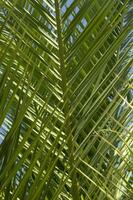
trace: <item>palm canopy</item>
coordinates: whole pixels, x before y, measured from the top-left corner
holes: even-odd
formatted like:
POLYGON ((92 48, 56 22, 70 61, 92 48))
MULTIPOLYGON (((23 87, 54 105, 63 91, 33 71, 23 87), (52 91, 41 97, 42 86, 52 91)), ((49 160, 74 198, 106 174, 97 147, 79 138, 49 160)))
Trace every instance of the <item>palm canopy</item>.
POLYGON ((1 0, 0 3, 0 77, 0 138, 1 143, 0 150, 0 174, 1 199, 10 200, 22 199, 27 200, 54 200, 58 199, 89 200, 119 200, 132 199, 132 184, 131 180, 133 167, 132 158, 132 123, 133 109, 132 98, 133 94, 132 89, 132 2, 127 0, 101 0, 17 0, 1 0))

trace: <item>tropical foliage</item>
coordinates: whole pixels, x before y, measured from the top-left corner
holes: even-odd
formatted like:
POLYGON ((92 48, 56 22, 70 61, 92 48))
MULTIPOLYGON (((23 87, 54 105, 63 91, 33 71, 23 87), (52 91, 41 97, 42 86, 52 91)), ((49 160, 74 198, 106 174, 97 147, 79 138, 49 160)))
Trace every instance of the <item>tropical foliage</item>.
POLYGON ((132 175, 133 165, 132 158, 133 102, 132 79, 133 50, 132 46, 133 42, 133 25, 132 21, 133 17, 133 2, 128 0, 0 0, 0 127, 0 198, 6 200, 65 200, 69 199, 78 200, 131 200, 133 196, 132 189, 132 175))

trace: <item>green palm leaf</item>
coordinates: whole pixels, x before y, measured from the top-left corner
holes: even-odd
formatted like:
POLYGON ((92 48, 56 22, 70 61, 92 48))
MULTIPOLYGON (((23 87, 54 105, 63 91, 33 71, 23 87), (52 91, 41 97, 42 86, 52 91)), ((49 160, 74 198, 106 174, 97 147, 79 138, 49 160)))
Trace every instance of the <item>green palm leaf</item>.
POLYGON ((132 172, 133 168, 132 157, 132 134, 133 126, 132 119, 133 115, 132 68, 133 63, 132 54, 132 14, 133 6, 132 1, 124 0, 109 1, 94 0, 37 0, 0 0, 0 8, 0 118, 0 192, 1 199, 10 200, 43 200, 69 199, 78 200, 123 200, 132 198, 132 172))

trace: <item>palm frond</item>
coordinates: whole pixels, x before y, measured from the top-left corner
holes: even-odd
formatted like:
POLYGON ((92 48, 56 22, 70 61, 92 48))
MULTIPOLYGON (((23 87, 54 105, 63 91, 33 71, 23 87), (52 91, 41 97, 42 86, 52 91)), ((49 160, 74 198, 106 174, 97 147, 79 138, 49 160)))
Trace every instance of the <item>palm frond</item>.
POLYGON ((8 200, 25 199, 23 200, 54 200, 58 199, 63 200, 68 199, 81 200, 123 200, 132 198, 132 172, 133 168, 132 157, 133 153, 132 149, 133 113, 132 68, 133 62, 132 55, 133 49, 132 30, 133 26, 132 19, 132 1, 124 0, 109 1, 103 0, 70 0, 0 0, 0 107, 0 181, 0 195, 1 199, 8 200))

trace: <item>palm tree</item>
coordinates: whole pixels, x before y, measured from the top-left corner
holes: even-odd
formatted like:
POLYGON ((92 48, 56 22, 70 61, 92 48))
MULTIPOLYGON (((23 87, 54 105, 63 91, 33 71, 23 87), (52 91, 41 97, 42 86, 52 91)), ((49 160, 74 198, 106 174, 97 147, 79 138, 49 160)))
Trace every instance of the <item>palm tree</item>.
POLYGON ((0 127, 0 175, 0 198, 6 200, 65 200, 69 199, 78 200, 131 200, 133 195, 132 190, 132 172, 133 168, 132 157, 132 134, 133 126, 132 119, 133 115, 132 88, 132 51, 132 18, 133 2, 128 0, 11 0, 0 0, 0 127))

